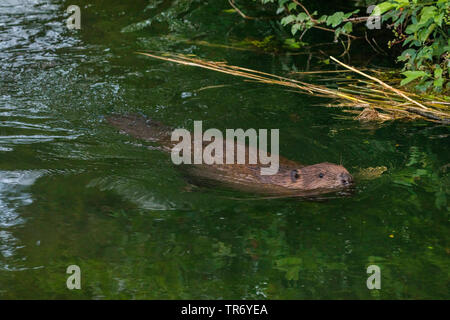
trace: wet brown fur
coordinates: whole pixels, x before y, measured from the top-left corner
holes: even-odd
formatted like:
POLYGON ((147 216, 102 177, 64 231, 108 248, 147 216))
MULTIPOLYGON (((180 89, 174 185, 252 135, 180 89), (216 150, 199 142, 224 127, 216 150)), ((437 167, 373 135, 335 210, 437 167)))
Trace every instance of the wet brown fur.
MULTIPOLYGON (((269 194, 293 194, 301 196, 308 196, 326 193, 346 188, 352 184, 353 178, 343 166, 325 162, 317 164, 305 166, 279 156, 279 172, 273 175, 260 175, 261 164, 248 164, 249 147, 246 147, 246 164, 198 164, 188 165, 188 169, 192 175, 203 179, 219 181, 231 187, 253 192, 269 194)), ((122 132, 139 139, 158 143, 163 151, 170 152, 173 146, 178 143, 170 140, 172 130, 158 122, 136 115, 114 116, 107 117, 107 121, 122 132)), ((204 146, 210 143, 204 141, 204 146)))

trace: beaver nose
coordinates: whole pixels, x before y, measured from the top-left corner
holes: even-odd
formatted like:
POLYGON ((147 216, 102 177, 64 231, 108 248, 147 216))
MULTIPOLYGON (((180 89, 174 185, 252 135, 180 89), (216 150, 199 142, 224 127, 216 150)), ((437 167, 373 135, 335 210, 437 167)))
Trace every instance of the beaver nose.
POLYGON ((348 173, 341 173, 340 175, 341 183, 344 185, 348 185, 352 183, 353 181, 353 177, 348 173))

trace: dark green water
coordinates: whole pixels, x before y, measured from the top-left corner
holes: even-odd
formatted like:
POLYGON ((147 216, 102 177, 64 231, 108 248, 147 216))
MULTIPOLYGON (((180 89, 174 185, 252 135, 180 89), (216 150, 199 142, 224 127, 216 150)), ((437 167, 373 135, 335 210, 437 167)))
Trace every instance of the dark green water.
POLYGON ((449 298, 449 127, 423 122, 408 123, 400 122, 366 125, 347 118, 340 110, 314 106, 324 100, 288 92, 280 88, 245 82, 240 79, 210 71, 153 60, 133 54, 136 50, 162 50, 195 54, 201 57, 280 74, 293 68, 304 69, 307 57, 268 54, 199 45, 181 40, 195 38, 213 43, 230 44, 230 39, 263 38, 271 33, 270 29, 222 11, 229 8, 226 1, 207 4, 203 1, 88 1, 80 2, 7 0, 0 3, 0 298, 183 299, 331 299, 354 298, 372 299, 449 298), (352 174, 369 167, 386 166, 388 170, 379 178, 359 181, 352 197, 311 202, 292 199, 254 200, 232 200, 241 193, 201 187, 189 190, 184 176, 166 154, 144 148, 137 141, 118 133, 103 122, 103 116, 122 112, 140 112, 175 127, 191 128, 194 120, 203 120, 203 128, 280 128, 281 155, 302 163, 342 162, 352 174), (70 32, 65 25, 65 10, 69 4, 79 4, 82 12, 82 30, 70 32), (66 268, 73 263, 81 267, 82 289, 70 291, 66 286, 66 268), (381 268, 381 290, 368 290, 366 267, 373 263, 381 268), (144 29, 138 22, 154 19, 144 29), (224 87, 200 89, 219 85, 224 87))

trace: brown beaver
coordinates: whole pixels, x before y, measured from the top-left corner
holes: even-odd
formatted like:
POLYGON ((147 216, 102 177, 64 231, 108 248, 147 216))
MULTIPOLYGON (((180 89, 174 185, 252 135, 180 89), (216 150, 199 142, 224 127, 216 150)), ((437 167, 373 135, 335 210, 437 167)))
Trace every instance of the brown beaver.
MULTIPOLYGON (((312 196, 340 190, 353 184, 353 178, 343 166, 325 162, 317 164, 305 166, 279 156, 279 168, 278 173, 271 175, 260 175, 261 164, 198 164, 186 165, 191 175, 203 179, 219 181, 224 184, 233 188, 253 192, 276 195, 301 196, 312 196)), ((160 145, 160 149, 169 152, 177 142, 171 141, 172 130, 156 121, 135 115, 114 115, 106 118, 111 125, 136 138, 147 141, 156 142, 160 145)))

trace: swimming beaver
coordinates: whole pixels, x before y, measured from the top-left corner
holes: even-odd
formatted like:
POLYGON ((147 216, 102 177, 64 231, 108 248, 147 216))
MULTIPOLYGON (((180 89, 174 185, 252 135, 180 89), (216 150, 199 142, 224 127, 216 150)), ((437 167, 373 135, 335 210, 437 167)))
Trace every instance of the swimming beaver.
MULTIPOLYGON (((340 190, 348 187, 353 183, 353 179, 349 172, 342 166, 326 162, 307 166, 279 157, 279 168, 278 173, 271 175, 260 175, 260 168, 264 165, 248 163, 248 147, 246 147, 246 164, 198 164, 186 165, 192 176, 204 179, 219 181, 228 186, 246 191, 276 195, 307 196, 312 196, 340 190)), ((179 141, 171 141, 172 130, 158 122, 135 115, 114 115, 106 118, 109 123, 123 132, 139 139, 158 143, 163 151, 170 152, 172 148, 179 141)))

